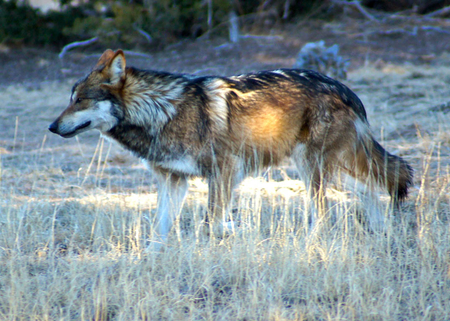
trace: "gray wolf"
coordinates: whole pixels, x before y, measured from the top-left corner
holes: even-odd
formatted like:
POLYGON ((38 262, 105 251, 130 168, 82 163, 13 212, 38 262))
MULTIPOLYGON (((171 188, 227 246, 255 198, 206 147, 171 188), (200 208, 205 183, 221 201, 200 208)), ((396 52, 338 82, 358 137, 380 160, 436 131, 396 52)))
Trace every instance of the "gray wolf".
MULTIPOLYGON (((114 140, 146 162, 158 179, 158 219, 160 239, 165 241, 174 219, 179 213, 187 191, 189 177, 200 176, 207 180, 209 189, 206 225, 214 227, 222 223, 234 187, 248 175, 277 164, 289 156, 297 166, 308 192, 310 219, 313 226, 322 208, 324 191, 328 181, 341 171, 370 186, 386 188, 395 204, 406 198, 413 178, 412 168, 401 158, 387 152, 372 136, 362 102, 349 88, 337 81, 314 71, 287 69, 259 72, 229 77, 199 76, 144 70, 128 67, 122 50, 106 50, 90 73, 73 86, 69 106, 49 127, 50 131, 66 138, 94 129, 114 140)), ((369 219, 374 225, 379 224, 382 219, 373 214, 369 219)))

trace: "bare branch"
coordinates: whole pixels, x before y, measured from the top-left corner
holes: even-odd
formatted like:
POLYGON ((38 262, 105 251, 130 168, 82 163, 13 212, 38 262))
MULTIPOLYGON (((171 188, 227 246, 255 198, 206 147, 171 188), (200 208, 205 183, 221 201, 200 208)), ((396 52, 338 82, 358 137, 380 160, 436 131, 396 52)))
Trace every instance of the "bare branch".
POLYGON ((140 28, 133 24, 133 29, 135 30, 145 38, 146 38, 146 39, 150 44, 153 40, 152 37, 146 32, 140 28))
POLYGON ((364 16, 370 20, 379 22, 377 21, 380 21, 371 14, 362 6, 358 0, 349 1, 333 0, 332 1, 333 3, 341 5, 352 5, 358 9, 364 16))
POLYGON ((289 15, 290 1, 291 0, 286 0, 284 6, 284 10, 283 14, 282 19, 287 19, 289 15))
POLYGON ((422 26, 418 27, 416 26, 411 30, 407 30, 402 28, 398 28, 386 30, 375 30, 362 32, 360 33, 352 34, 351 37, 358 37, 372 35, 385 35, 406 34, 412 36, 417 36, 418 31, 421 30, 427 32, 435 32, 439 33, 450 34, 450 31, 446 30, 443 29, 439 27, 429 26, 422 26))
POLYGON ((208 8, 207 13, 207 21, 208 29, 209 31, 212 27, 212 21, 213 11, 212 0, 207 0, 207 4, 208 8))
POLYGON ((229 15, 229 38, 232 43, 236 43, 238 42, 240 37, 239 28, 239 23, 238 18, 235 12, 233 11, 231 11, 229 15))
POLYGON ((276 36, 278 35, 273 36, 261 35, 242 35, 239 37, 250 39, 248 38, 255 39, 259 39, 276 40, 281 40, 284 38, 281 36, 276 36))
POLYGON ((77 47, 86 46, 96 42, 100 38, 96 37, 93 37, 93 38, 83 41, 81 41, 73 42, 63 47, 63 48, 59 54, 58 56, 61 60, 67 52, 68 51, 73 48, 77 47))
POLYGON ((450 14, 450 6, 448 6, 441 9, 437 10, 425 15, 427 17, 441 17, 446 16, 450 14))

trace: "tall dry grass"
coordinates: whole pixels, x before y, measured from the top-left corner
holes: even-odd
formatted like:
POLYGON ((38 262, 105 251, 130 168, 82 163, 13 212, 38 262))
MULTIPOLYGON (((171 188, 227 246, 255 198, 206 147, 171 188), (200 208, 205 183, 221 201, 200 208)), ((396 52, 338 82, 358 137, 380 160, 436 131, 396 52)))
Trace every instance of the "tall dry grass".
MULTIPOLYGON (((448 110, 429 108, 450 100, 450 70, 442 67, 430 68, 386 66, 381 70, 367 67, 352 73, 350 83, 366 105, 374 133, 388 150, 405 157, 416 170, 415 186, 409 199, 399 211, 387 216, 384 233, 369 233, 361 222, 357 202, 347 193, 328 189, 332 205, 330 218, 316 234, 306 233, 303 222, 303 184, 296 180, 289 165, 283 169, 292 178, 281 180, 283 172, 270 173, 274 179, 256 178, 245 181, 236 193, 233 213, 242 224, 235 234, 223 239, 205 241, 196 233, 206 208, 206 184, 199 179, 191 180, 190 193, 180 219, 169 237, 169 244, 159 253, 146 253, 146 241, 152 236, 156 201, 156 188, 151 177, 140 163, 115 145, 98 138, 94 132, 69 141, 46 135, 46 127, 66 103, 70 85, 48 84, 34 91, 11 87, 1 92, 0 120, 2 128, 0 166, 0 320, 354 320, 450 320, 450 198, 449 191, 450 138, 448 110)), ((380 195, 381 205, 386 210, 387 197, 380 195)))

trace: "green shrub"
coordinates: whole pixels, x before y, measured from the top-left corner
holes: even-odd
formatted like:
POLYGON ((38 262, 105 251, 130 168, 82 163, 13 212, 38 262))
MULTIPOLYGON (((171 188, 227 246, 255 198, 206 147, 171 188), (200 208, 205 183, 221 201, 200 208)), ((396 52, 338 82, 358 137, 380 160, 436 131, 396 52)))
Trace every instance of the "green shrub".
POLYGON ((25 2, 20 4, 17 0, 0 0, 0 42, 18 43, 22 43, 34 45, 61 45, 76 38, 64 33, 62 29, 72 25, 76 18, 86 17, 79 8, 74 7, 70 7, 66 10, 61 12, 51 11, 47 14, 43 14, 38 10, 33 8, 25 2))
MULTIPOLYGON (((231 10, 235 11, 240 15, 257 15, 269 11, 276 16, 281 17, 285 12, 285 6, 286 0, 274 0, 270 1, 258 0, 241 1, 237 0, 214 0, 210 2, 203 0, 117 0, 113 1, 105 0, 94 0, 85 2, 80 5, 76 5, 70 0, 60 0, 62 11, 51 11, 45 14, 27 4, 16 0, 0 0, 0 42, 24 43, 34 45, 48 45, 61 46, 75 40, 83 40, 98 36, 105 45, 119 44, 132 47, 140 45, 154 48, 187 37, 196 37, 216 26, 224 26, 214 30, 219 30, 226 34, 227 30, 226 24, 231 10), (208 7, 209 2, 213 8, 208 7)), ((293 17, 311 9, 327 0, 307 0, 303 1, 290 1, 289 17, 293 17)))
POLYGON ((39 17, 36 10, 26 5, 18 5, 16 0, 8 1, 0 0, 0 41, 4 41, 7 40, 12 41, 24 39, 35 39, 40 35, 36 27, 40 24, 39 17))
MULTIPOLYGON (((137 3, 130 4, 124 1, 118 1, 108 7, 104 13, 97 11, 97 15, 78 19, 74 23, 72 27, 64 29, 67 35, 77 35, 86 38, 99 36, 104 40, 112 40, 127 44, 149 43, 147 39, 140 34, 138 30, 147 34, 152 38, 152 46, 173 42, 185 37, 195 37, 208 30, 208 7, 204 0, 157 0, 147 6, 137 3)), ((223 21, 227 16, 231 8, 229 0, 215 0, 213 4, 212 24, 215 25, 223 21)), ((103 0, 99 0, 97 4, 103 4, 103 0)))

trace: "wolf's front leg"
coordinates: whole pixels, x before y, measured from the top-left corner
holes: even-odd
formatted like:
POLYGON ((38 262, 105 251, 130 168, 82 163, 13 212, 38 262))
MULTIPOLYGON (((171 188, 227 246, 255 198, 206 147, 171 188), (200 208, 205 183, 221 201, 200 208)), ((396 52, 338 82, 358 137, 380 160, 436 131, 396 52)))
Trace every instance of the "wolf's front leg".
POLYGON ((166 242, 168 234, 173 224, 173 221, 179 217, 187 192, 188 186, 187 178, 170 172, 162 171, 155 171, 158 183, 157 217, 158 236, 150 245, 152 249, 159 249, 160 246, 166 242))

